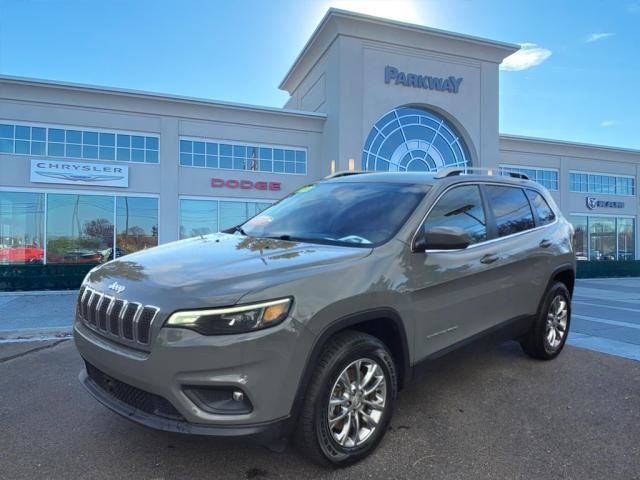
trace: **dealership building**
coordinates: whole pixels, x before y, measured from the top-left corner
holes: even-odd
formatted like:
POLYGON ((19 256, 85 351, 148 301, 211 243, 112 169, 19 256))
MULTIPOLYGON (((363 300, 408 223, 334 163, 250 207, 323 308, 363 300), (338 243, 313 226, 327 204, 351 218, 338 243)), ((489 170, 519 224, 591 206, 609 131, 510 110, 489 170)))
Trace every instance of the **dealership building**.
POLYGON ((452 166, 486 168, 497 174, 512 170, 524 173, 549 189, 563 212, 576 227, 578 258, 585 260, 626 260, 639 258, 637 181, 640 173, 640 151, 500 134, 498 130, 499 100, 499 64, 519 46, 332 9, 326 14, 279 86, 291 96, 282 109, 171 95, 4 76, 0 77, 0 263, 93 263, 165 242, 210 233, 238 224, 298 188, 340 170, 433 171, 452 166))

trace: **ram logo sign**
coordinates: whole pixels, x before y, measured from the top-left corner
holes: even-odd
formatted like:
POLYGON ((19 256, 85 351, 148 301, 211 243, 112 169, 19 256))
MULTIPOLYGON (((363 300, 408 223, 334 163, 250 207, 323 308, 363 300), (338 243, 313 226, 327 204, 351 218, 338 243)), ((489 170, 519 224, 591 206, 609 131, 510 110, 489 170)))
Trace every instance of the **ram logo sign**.
POLYGON ((599 207, 602 208, 624 208, 624 202, 616 201, 603 200, 599 200, 594 197, 586 197, 586 205, 588 209, 592 210, 599 207))

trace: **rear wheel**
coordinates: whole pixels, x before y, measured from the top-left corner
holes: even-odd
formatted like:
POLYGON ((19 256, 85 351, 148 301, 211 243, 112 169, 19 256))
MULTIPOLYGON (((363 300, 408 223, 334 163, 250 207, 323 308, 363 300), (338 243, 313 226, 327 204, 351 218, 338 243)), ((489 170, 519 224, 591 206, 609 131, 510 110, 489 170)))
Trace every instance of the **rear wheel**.
POLYGON ((318 463, 332 465, 348 465, 360 460, 372 452, 383 437, 391 417, 397 389, 397 381, 395 367, 392 357, 385 345, 375 337, 355 331, 346 331, 336 336, 330 341, 315 370, 304 401, 297 431, 297 445, 304 453, 318 463))
POLYGON ((537 359, 548 360, 555 358, 563 348, 569 332, 571 311, 571 303, 570 294, 567 288, 563 283, 557 282, 550 287, 543 298, 535 321, 530 331, 520 342, 523 349, 527 354, 537 359))

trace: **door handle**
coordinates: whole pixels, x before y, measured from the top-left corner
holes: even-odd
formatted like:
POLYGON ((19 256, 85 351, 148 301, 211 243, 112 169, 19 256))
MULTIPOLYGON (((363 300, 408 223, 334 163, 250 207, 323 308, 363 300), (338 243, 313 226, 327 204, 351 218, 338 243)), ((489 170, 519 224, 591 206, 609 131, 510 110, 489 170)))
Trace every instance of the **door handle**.
POLYGON ((499 258, 499 256, 494 254, 485 254, 480 260, 481 263, 486 264, 490 264, 498 260, 499 258))
POLYGON ((544 239, 540 242, 539 246, 543 248, 547 248, 551 246, 552 245, 552 241, 548 239, 544 239))

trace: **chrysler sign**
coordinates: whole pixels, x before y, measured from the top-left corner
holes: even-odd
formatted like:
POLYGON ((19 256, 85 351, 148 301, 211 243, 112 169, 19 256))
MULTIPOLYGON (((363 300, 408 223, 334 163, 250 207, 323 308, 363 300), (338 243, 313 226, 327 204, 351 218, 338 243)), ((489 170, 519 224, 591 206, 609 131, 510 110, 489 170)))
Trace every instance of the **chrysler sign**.
POLYGON ((402 72, 395 67, 386 65, 384 75, 384 80, 386 84, 392 83, 396 85, 440 91, 445 91, 450 93, 457 94, 464 78, 451 76, 447 77, 439 77, 402 72))
POLYGON ((31 182, 82 185, 91 185, 115 187, 128 187, 128 167, 126 166, 62 161, 46 160, 38 160, 32 159, 31 163, 30 178, 31 182))

